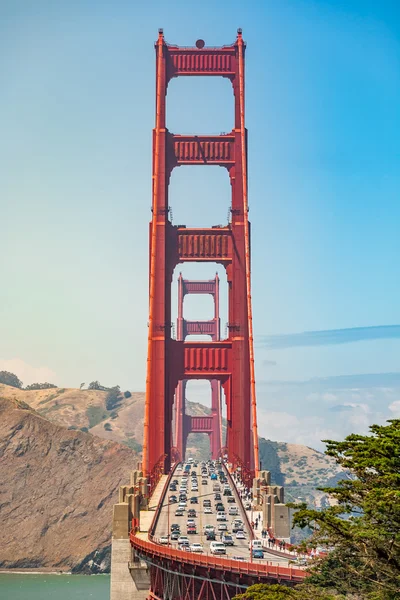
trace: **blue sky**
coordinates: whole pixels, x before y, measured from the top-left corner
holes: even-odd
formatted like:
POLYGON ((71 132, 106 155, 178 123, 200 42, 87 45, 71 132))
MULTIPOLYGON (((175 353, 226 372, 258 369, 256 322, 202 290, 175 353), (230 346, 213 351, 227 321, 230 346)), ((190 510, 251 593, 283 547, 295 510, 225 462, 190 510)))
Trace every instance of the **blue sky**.
MULTIPOLYGON (((393 374, 400 372, 400 279, 398 275, 400 202, 400 4, 396 1, 340 0, 294 0, 239 2, 132 2, 3 0, 0 7, 0 76, 1 80, 0 197, 1 209, 0 268, 3 284, 0 295, 0 367, 17 371, 25 383, 45 377, 67 387, 94 380, 137 390, 144 389, 146 354, 148 235, 151 195, 151 132, 154 122, 154 41, 161 26, 168 42, 191 46, 199 36, 212 46, 233 42, 239 25, 246 41, 246 122, 249 132, 249 198, 252 227, 253 290, 260 430, 266 436, 318 446, 321 437, 337 436, 400 413, 400 383, 393 374)), ((183 78, 170 82, 166 120, 171 132, 229 132, 233 123, 233 98, 228 80, 183 78)), ((190 167, 174 170, 170 190, 174 222, 200 226, 226 222, 230 190, 226 171, 218 168, 190 167)), ((189 297, 184 311, 188 318, 209 318, 213 304, 189 297)), ((199 265, 181 269, 186 277, 212 278, 216 268, 199 265)), ((205 400, 203 387, 191 385, 191 399, 205 400)), ((226 322, 226 288, 222 286, 222 323, 226 322)))

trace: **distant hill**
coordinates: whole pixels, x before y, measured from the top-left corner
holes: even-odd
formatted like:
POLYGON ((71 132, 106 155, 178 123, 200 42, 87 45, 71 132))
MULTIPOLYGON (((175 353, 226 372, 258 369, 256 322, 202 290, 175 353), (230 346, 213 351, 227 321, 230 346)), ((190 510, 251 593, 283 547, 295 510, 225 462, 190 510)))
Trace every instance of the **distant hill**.
MULTIPOLYGON (((109 569, 110 555, 112 507, 116 500, 119 486, 128 481, 130 471, 135 467, 139 457, 126 446, 79 431, 69 430, 48 420, 30 407, 21 397, 27 398, 32 402, 45 408, 47 396, 42 392, 22 392, 13 388, 5 390, 3 385, 0 394, 0 469, 3 485, 0 489, 1 528, 0 567, 19 569, 24 568, 87 572, 103 572, 109 569), (5 393, 20 398, 5 397, 5 393)), ((71 402, 74 393, 64 394, 71 402)), ((70 407, 71 415, 79 410, 70 407)), ((59 413, 65 416, 65 409, 59 413)))
MULTIPOLYGON (((86 428, 92 433, 107 440, 123 443, 139 453, 142 448, 143 438, 144 392, 133 392, 129 398, 121 397, 120 406, 110 411, 106 409, 106 391, 55 388, 46 390, 27 391, 0 384, 0 396, 22 400, 26 402, 49 420, 65 427, 86 428)), ((307 446, 267 440, 261 437, 259 442, 262 467, 271 471, 273 483, 286 486, 288 500, 300 497, 317 506, 326 501, 326 496, 315 488, 337 480, 340 476, 341 470, 331 458, 307 446)), ((188 453, 199 459, 208 457, 209 447, 207 436, 200 434, 190 434, 188 441, 188 453)), ((205 415, 210 413, 210 409, 199 403, 187 402, 187 413, 194 415, 205 415)))

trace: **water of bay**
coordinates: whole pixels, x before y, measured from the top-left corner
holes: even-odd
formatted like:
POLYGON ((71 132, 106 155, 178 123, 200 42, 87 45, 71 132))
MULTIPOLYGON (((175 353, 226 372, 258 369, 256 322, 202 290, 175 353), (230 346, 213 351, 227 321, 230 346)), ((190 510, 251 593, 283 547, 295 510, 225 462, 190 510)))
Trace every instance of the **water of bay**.
POLYGON ((68 575, 34 574, 6 574, 0 573, 0 600, 109 600, 110 594, 109 590, 110 584, 109 576, 105 575, 90 576, 68 575))

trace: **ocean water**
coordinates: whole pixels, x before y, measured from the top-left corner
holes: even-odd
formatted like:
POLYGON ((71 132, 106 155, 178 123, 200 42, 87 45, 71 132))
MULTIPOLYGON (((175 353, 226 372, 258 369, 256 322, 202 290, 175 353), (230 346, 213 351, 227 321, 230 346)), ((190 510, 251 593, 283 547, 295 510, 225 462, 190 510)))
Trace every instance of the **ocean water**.
POLYGON ((109 600, 110 594, 110 578, 106 575, 87 576, 73 575, 31 574, 6 574, 0 573, 0 600, 109 600))

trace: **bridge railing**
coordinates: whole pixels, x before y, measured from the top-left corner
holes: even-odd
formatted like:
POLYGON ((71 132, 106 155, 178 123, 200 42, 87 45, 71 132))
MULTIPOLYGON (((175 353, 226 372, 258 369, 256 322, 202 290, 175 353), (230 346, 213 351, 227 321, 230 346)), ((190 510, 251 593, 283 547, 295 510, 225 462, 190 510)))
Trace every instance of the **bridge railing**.
POLYGON ((173 560, 188 565, 198 566, 210 569, 211 568, 222 571, 265 578, 269 577, 275 579, 302 582, 308 574, 303 570, 290 567, 283 567, 279 565, 271 565, 242 561, 214 556, 197 555, 180 550, 159 545, 151 541, 147 541, 137 537, 132 530, 130 538, 131 544, 135 549, 144 559, 149 556, 173 560))

